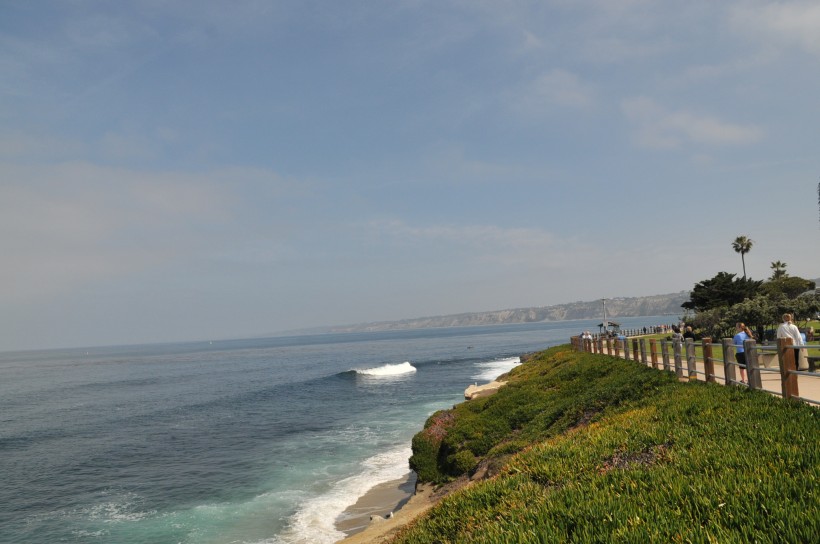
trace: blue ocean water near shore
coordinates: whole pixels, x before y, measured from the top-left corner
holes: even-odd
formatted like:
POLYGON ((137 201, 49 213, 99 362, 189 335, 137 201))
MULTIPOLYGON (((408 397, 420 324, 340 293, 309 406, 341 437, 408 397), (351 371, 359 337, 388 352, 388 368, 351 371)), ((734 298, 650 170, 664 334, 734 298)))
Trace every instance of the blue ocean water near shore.
MULTIPOLYGON (((516 365, 519 355, 569 341, 571 335, 596 326, 597 320, 551 323, 313 336, 155 345, 0 353, 0 542, 139 543, 332 543, 344 537, 333 521, 372 486, 406 476, 411 439, 431 413, 461 401, 467 384, 487 382, 516 365)), ((622 318, 624 326, 652 325, 670 318, 622 318)))

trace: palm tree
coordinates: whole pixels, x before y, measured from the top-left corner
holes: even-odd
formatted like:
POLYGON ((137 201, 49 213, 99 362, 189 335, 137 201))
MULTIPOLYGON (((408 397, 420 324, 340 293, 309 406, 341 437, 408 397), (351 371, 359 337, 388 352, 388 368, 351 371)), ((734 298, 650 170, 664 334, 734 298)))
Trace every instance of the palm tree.
POLYGON ((786 270, 787 264, 782 262, 778 260, 778 261, 771 263, 771 267, 773 271, 771 278, 771 280, 777 280, 783 278, 788 277, 786 270))
POLYGON ((749 252, 752 248, 754 241, 745 236, 739 236, 733 241, 732 246, 736 252, 741 254, 742 261, 743 265, 743 278, 746 279, 745 260, 745 254, 749 252))

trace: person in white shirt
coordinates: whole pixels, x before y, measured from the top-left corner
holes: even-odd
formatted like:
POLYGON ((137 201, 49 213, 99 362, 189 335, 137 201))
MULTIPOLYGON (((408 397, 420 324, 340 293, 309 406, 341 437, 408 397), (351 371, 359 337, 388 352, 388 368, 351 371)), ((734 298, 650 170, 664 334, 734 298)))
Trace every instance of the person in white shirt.
MULTIPOLYGON (((776 334, 778 338, 791 338, 793 346, 802 346, 804 343, 802 336, 797 326, 793 324, 793 315, 786 313, 782 315, 783 323, 779 325, 776 334)), ((804 355, 800 349, 795 350, 795 360, 798 368, 802 369, 804 365, 808 369, 808 363, 803 364, 804 355)))

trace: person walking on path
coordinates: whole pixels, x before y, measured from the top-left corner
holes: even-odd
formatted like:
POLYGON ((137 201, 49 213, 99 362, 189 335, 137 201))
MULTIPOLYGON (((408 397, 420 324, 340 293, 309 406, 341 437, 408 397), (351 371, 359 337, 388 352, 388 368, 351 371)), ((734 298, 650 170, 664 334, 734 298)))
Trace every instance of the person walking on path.
MULTIPOLYGON (((793 315, 786 313, 782 315, 783 322, 778 327, 776 334, 777 338, 791 338, 793 346, 801 346, 805 344, 802 336, 797 326, 793 322, 793 315)), ((797 368, 802 370, 808 368, 808 361, 804 365, 803 362, 804 356, 801 349, 795 349, 795 359, 797 368)))
POLYGON ((751 331, 743 322, 738 322, 736 325, 737 334, 733 337, 733 341, 736 350, 735 357, 740 369, 741 379, 741 383, 747 383, 744 341, 754 339, 751 331))

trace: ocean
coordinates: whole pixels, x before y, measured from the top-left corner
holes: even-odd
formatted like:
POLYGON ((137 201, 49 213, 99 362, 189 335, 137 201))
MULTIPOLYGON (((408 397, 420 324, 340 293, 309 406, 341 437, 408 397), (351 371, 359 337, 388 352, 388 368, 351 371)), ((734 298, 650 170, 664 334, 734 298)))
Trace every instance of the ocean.
MULTIPOLYGON (((205 342, 0 353, 0 543, 117 543, 252 544, 333 543, 346 536, 334 525, 341 514, 372 486, 408 476, 411 439, 431 413, 462 401, 465 388, 472 383, 486 383, 518 364, 520 355, 570 341, 570 336, 595 327, 600 320, 383 332, 299 336, 205 342)), ((624 327, 661 324, 670 317, 621 318, 624 327)))

